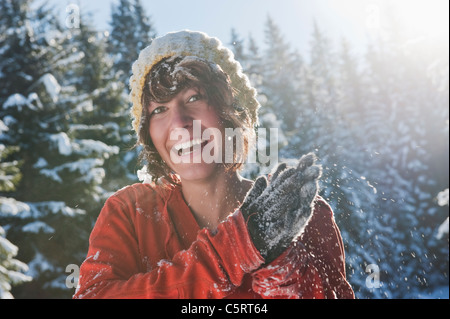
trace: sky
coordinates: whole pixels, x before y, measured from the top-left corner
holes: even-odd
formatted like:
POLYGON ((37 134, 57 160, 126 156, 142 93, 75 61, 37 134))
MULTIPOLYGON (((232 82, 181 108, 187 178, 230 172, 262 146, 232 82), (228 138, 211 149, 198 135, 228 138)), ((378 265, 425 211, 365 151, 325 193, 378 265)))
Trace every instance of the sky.
MULTIPOLYGON (((186 29, 202 31, 219 38, 224 44, 229 44, 231 37, 231 29, 235 28, 241 38, 247 39, 251 34, 259 45, 264 45, 264 27, 269 15, 279 27, 286 41, 303 55, 308 53, 314 20, 332 41, 338 45, 343 37, 350 42, 355 51, 363 51, 368 41, 387 31, 387 20, 394 11, 399 22, 408 27, 411 38, 432 37, 448 43, 449 0, 190 0, 173 0, 169 1, 141 0, 159 36, 168 32, 186 29)), ((93 22, 99 30, 109 30, 111 4, 117 4, 120 0, 50 0, 61 14, 61 19, 66 19, 70 13, 65 11, 70 4, 75 4, 83 11, 90 11, 93 15, 93 22)))

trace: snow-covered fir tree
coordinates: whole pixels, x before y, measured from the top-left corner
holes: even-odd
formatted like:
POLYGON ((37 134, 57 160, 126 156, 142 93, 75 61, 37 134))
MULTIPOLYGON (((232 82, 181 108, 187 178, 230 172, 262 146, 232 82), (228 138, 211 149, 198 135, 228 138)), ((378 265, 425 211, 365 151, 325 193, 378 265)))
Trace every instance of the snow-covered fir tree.
POLYGON ((301 71, 303 62, 301 57, 297 51, 292 50, 284 38, 279 28, 270 16, 268 15, 265 26, 265 43, 263 71, 262 79, 263 83, 260 89, 261 92, 267 99, 265 107, 270 109, 276 114, 278 119, 282 121, 282 129, 287 132, 291 131, 294 127, 296 116, 292 115, 298 113, 299 95, 301 91, 298 86, 298 81, 301 71))
POLYGON ((445 186, 448 181, 438 186, 437 182, 446 168, 434 169, 433 162, 448 161, 448 155, 441 157, 441 152, 448 148, 448 139, 444 135, 444 124, 448 114, 448 92, 438 92, 432 87, 427 71, 433 60, 423 59, 416 49, 405 47, 407 40, 399 38, 381 41, 369 50, 366 75, 370 80, 366 96, 367 117, 361 129, 364 144, 366 148, 366 167, 359 165, 369 173, 371 181, 376 185, 378 192, 375 210, 384 214, 372 215, 370 227, 376 229, 370 244, 364 245, 379 261, 386 284, 381 290, 385 297, 399 297, 407 292, 426 291, 435 285, 434 278, 444 279, 448 274, 446 267, 445 254, 438 255, 432 252, 430 246, 433 241, 433 227, 438 224, 437 216, 441 214, 435 204, 433 199, 440 187, 445 186), (437 130, 440 134, 431 133, 437 130))
MULTIPOLYGON (((0 299, 13 299, 14 297, 11 293, 11 288, 19 284, 30 281, 32 279, 30 276, 24 275, 24 272, 28 270, 28 266, 22 262, 14 258, 18 252, 18 247, 9 241, 5 236, 6 232, 0 224, 0 299)), ((0 206, 4 205, 2 202, 5 200, 0 196, 0 206)))
MULTIPOLYGON (((6 237, 6 232, 1 223, 3 217, 16 214, 23 210, 26 205, 24 203, 18 202, 12 198, 6 197, 8 192, 14 191, 15 187, 20 180, 20 163, 17 161, 8 161, 8 156, 17 149, 14 147, 7 147, 0 142, 0 299, 9 299, 14 298, 11 292, 11 287, 22 283, 30 281, 31 277, 24 275, 24 272, 28 271, 28 266, 15 258, 18 252, 18 247, 9 241, 6 237)), ((7 126, 0 119, 0 140, 3 133, 9 130, 7 126)))
POLYGON ((129 159, 129 151, 134 145, 134 139, 129 120, 129 104, 127 88, 120 78, 120 74, 115 72, 112 58, 108 55, 106 50, 108 38, 104 32, 100 32, 93 28, 87 16, 82 15, 79 29, 73 31, 72 45, 76 46, 83 55, 78 64, 72 67, 74 75, 72 80, 77 92, 85 94, 88 98, 89 108, 75 114, 71 119, 70 132, 78 138, 88 138, 103 144, 106 160, 102 166, 105 170, 105 179, 102 186, 106 192, 112 192, 136 180, 136 166, 134 159, 129 159))
MULTIPOLYGON (((13 81, 2 81, 0 100, 0 118, 10 129, 2 135, 2 144, 17 147, 17 152, 11 155, 11 160, 20 161, 22 179, 10 196, 27 205, 20 213, 0 217, 11 241, 20 248, 18 257, 29 265, 28 273, 34 280, 17 288, 13 293, 19 297, 55 297, 70 296, 72 292, 65 287, 66 265, 80 263, 86 254, 87 239, 93 223, 88 210, 100 207, 104 191, 99 187, 105 176, 104 161, 118 152, 118 146, 110 146, 91 137, 77 135, 72 125, 78 114, 84 114, 94 107, 91 97, 77 87, 73 81, 75 72, 69 68, 88 54, 72 44, 73 30, 65 30, 57 24, 57 19, 42 8, 35 12, 30 11, 31 1, 5 1, 1 1, 2 17, 8 23, 2 23, 3 32, 0 70, 2 76, 13 81)), ((87 64, 86 72, 90 71, 87 64)), ((97 57, 97 63, 102 57, 97 57)))
MULTIPOLYGON (((448 184, 448 161, 448 81, 444 81, 448 73, 448 60, 436 55, 418 54, 418 46, 405 50, 404 41, 369 46, 366 56, 355 56, 344 38, 337 49, 316 22, 312 36, 309 63, 299 63, 295 78, 278 66, 279 75, 290 79, 291 90, 283 90, 273 85, 267 78, 276 78, 277 74, 268 71, 278 69, 265 66, 285 63, 292 54, 279 52, 284 45, 277 45, 257 63, 247 51, 242 52, 242 42, 235 30, 232 39, 241 51, 236 51, 244 58, 246 67, 260 72, 252 71, 256 79, 263 79, 256 85, 262 102, 260 120, 271 118, 272 114, 281 115, 284 104, 279 101, 296 101, 295 107, 288 112, 295 121, 294 126, 287 132, 288 145, 280 150, 280 160, 294 160, 306 152, 316 151, 324 168, 321 195, 327 199, 335 210, 335 217, 345 240, 348 276, 359 298, 382 298, 426 296, 427 292, 445 284, 448 273, 448 239, 437 241, 436 232, 446 215, 442 208, 435 204, 435 193, 448 184), (375 289, 366 283, 373 265, 380 271, 381 285, 375 289)), ((268 43, 276 43, 275 39, 282 39, 281 33, 267 32, 268 43)), ((253 173, 265 173, 259 166, 253 173)), ((284 128, 287 123, 281 118, 284 128)))
POLYGON ((129 78, 131 75, 131 65, 137 58, 139 53, 144 47, 148 46, 156 35, 155 29, 140 0, 121 0, 116 5, 112 3, 111 18, 110 24, 111 30, 110 35, 108 38, 108 52, 112 55, 114 63, 114 69, 118 74, 120 80, 128 86, 129 78))
POLYGON ((145 47, 151 44, 152 39, 156 36, 156 30, 149 16, 144 9, 140 0, 121 0, 116 5, 112 5, 109 37, 107 37, 107 51, 111 58, 111 70, 114 74, 115 81, 125 84, 122 88, 123 99, 122 103, 123 111, 122 119, 126 121, 121 123, 122 148, 124 152, 120 154, 121 162, 120 164, 126 171, 122 174, 127 176, 130 183, 136 181, 136 177, 139 148, 132 148, 135 140, 134 132, 130 131, 131 127, 127 121, 128 118, 127 113, 131 105, 126 97, 129 93, 129 89, 128 85, 131 74, 131 68, 132 64, 137 58, 140 51, 145 47))
POLYGON ((232 28, 230 37, 229 46, 233 52, 235 59, 240 62, 240 63, 244 70, 247 70, 247 59, 248 59, 245 48, 244 39, 241 38, 237 32, 236 29, 232 28))
POLYGON ((263 69, 262 58, 259 54, 259 49, 253 37, 249 36, 247 46, 245 41, 234 28, 231 33, 230 45, 236 60, 240 62, 244 73, 248 76, 251 83, 258 90, 258 99, 262 106, 259 116, 259 124, 256 128, 256 138, 254 147, 250 149, 248 159, 242 174, 248 178, 254 178, 261 174, 268 174, 273 167, 278 163, 279 150, 288 144, 283 130, 282 123, 268 105, 267 99, 263 92, 264 91, 263 82, 263 69))

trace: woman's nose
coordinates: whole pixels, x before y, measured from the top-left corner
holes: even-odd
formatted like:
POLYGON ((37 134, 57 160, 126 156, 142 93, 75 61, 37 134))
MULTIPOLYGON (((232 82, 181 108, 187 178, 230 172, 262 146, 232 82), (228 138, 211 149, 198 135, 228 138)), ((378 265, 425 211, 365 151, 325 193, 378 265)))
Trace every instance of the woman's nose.
POLYGON ((173 129, 178 129, 183 128, 188 129, 191 125, 192 127, 193 119, 187 111, 182 105, 177 105, 172 108, 170 123, 170 127, 173 131, 173 129))

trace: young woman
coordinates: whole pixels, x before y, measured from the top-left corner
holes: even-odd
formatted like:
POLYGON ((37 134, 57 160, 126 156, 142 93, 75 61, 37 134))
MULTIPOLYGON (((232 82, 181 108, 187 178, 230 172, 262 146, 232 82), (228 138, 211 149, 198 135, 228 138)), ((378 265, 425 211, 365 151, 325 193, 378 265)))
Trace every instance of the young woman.
POLYGON ((354 294, 345 277, 345 264, 342 240, 330 206, 317 195, 317 182, 321 172, 313 154, 303 156, 295 168, 280 164, 269 178, 261 176, 255 182, 242 178, 239 172, 255 133, 258 105, 256 94, 231 52, 216 39, 200 32, 180 31, 155 39, 141 54, 133 66, 133 74, 130 80, 133 122, 148 170, 155 180, 151 183, 135 184, 122 189, 108 199, 91 234, 88 255, 81 267, 79 286, 73 298, 353 298, 354 294), (231 129, 238 134, 232 138, 226 135, 231 129))

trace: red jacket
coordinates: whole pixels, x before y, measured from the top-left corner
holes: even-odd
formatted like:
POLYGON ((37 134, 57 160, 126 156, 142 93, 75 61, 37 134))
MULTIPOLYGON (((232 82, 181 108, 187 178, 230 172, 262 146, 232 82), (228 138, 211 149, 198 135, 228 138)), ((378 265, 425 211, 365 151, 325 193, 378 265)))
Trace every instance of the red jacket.
POLYGON ((345 264, 342 240, 330 208, 321 197, 317 199, 312 217, 303 235, 272 263, 266 265, 250 239, 243 216, 238 210, 219 225, 216 231, 200 229, 193 215, 183 199, 180 186, 172 186, 166 190, 153 184, 136 184, 122 189, 108 199, 91 234, 88 254, 80 270, 79 286, 73 298, 354 298, 353 292, 345 277, 345 264))

